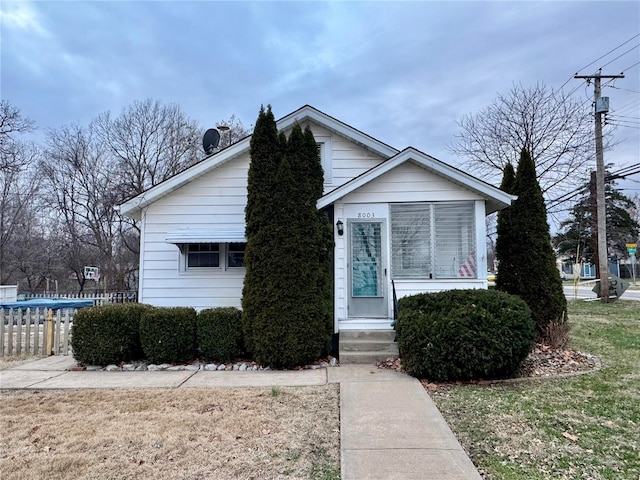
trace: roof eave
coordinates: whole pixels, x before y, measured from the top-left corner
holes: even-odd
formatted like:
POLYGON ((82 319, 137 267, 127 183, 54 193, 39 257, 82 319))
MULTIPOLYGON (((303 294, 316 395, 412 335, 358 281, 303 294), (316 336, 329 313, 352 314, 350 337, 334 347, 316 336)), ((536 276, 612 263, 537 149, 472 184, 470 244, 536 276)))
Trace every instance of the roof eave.
POLYGON ((413 148, 409 147, 398 154, 330 192, 319 199, 317 203, 318 208, 323 208, 335 202, 401 164, 407 161, 411 161, 430 171, 439 175, 448 180, 476 193, 485 199, 487 208, 487 214, 493 213, 509 206, 516 197, 512 196, 493 186, 468 174, 413 148))
POLYGON ((191 180, 218 168, 244 153, 249 147, 250 137, 246 137, 242 140, 226 148, 222 151, 210 156, 206 157, 198 163, 171 177, 116 207, 121 214, 137 220, 141 219, 143 209, 152 203, 180 188, 191 180))

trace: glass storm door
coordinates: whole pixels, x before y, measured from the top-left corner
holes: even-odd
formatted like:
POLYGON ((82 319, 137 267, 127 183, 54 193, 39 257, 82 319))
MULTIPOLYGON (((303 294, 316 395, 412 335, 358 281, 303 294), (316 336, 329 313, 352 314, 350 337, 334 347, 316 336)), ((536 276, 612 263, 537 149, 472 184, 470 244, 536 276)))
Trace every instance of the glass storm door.
POLYGON ((388 317, 388 308, 386 296, 386 269, 384 263, 384 221, 348 221, 349 231, 349 287, 348 304, 349 317, 388 317))

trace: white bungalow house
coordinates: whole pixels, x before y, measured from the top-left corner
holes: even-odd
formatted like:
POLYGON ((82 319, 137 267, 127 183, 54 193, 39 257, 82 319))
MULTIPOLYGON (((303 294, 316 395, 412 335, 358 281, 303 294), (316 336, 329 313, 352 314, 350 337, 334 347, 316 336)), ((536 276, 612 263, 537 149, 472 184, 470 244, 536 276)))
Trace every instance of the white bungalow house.
MULTIPOLYGON (((486 288, 486 215, 508 206, 513 197, 471 175, 413 148, 400 151, 308 105, 287 115, 277 122, 278 130, 288 132, 296 122, 310 127, 320 148, 325 177, 324 195, 318 202, 318 209, 326 209, 335 228, 334 291, 335 331, 389 329, 393 312, 393 285, 398 298, 414 293, 459 288, 486 288)), ((141 232, 139 284, 139 301, 158 306, 190 306, 200 309, 219 306, 240 306, 244 274, 243 261, 245 238, 244 232, 250 136, 236 143, 124 203, 119 208, 122 213, 140 221, 141 232)))

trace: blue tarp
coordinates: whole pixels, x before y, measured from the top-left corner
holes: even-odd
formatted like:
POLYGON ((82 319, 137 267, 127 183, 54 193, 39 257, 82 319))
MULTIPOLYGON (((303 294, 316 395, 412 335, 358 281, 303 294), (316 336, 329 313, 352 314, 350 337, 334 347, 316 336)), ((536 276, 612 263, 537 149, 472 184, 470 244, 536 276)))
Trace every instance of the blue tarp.
POLYGON ((81 299, 37 298, 28 300, 13 302, 0 303, 0 309, 21 309, 25 310, 28 308, 44 308, 58 310, 56 309, 75 308, 85 308, 94 306, 93 300, 87 299, 81 299))

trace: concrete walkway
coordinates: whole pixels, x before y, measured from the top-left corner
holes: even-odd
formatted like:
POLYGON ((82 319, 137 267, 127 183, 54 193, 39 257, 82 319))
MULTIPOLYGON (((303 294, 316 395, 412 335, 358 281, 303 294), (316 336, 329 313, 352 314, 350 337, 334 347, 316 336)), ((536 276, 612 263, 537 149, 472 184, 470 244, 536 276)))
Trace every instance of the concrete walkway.
POLYGON ((341 480, 402 480, 406 479, 461 480, 481 478, 477 471, 419 381, 406 375, 372 366, 354 365, 314 370, 292 371, 247 371, 241 372, 183 371, 135 372, 69 371, 76 364, 72 357, 53 356, 0 371, 0 389, 148 388, 199 388, 325 385, 329 383, 340 383, 341 463, 341 480))

